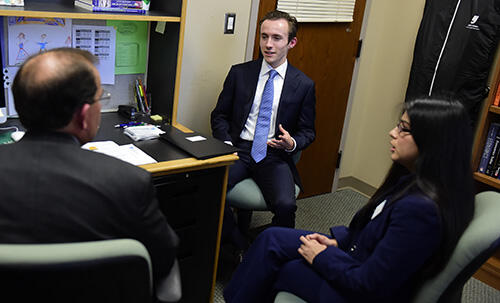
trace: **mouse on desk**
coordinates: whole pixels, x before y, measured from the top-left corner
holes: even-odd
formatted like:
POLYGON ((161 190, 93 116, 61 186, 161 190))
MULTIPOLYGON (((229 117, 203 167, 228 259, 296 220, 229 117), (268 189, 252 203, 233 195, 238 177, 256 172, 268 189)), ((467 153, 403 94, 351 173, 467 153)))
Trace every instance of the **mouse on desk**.
POLYGON ((16 143, 17 142, 24 136, 25 132, 23 131, 15 131, 10 134, 12 141, 13 139, 16 143))

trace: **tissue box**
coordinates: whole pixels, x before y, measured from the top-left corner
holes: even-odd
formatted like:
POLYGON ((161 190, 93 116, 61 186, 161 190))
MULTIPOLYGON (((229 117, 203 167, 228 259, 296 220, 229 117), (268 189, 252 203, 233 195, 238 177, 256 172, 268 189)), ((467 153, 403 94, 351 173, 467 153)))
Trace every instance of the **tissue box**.
POLYGON ((151 125, 144 125, 142 126, 133 126, 127 127, 124 131, 125 134, 135 141, 154 139, 159 137, 159 135, 165 133, 161 129, 155 126, 151 125))

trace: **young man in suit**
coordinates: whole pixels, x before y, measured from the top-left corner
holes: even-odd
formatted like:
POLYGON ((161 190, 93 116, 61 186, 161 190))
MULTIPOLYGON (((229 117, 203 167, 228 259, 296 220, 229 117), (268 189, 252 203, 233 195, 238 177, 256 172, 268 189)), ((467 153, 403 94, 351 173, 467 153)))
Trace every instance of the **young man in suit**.
MULTIPOLYGON (((276 226, 294 227, 296 206, 294 183, 301 184, 295 165, 292 160, 292 155, 308 146, 315 139, 315 86, 313 81, 300 71, 288 63, 287 58, 288 51, 296 45, 297 20, 287 13, 279 11, 271 11, 260 22, 260 48, 263 58, 253 61, 232 66, 227 76, 216 106, 211 115, 211 124, 214 137, 240 148, 239 159, 229 170, 228 191, 240 181, 249 177, 253 178, 261 190, 265 199, 274 215, 272 222, 276 226)), ((227 205, 225 211, 223 237, 229 238, 239 249, 245 249, 246 241, 235 223, 231 209, 227 205)))
POLYGON ((160 210, 150 174, 143 169, 100 153, 84 150, 79 146, 93 139, 99 129, 102 90, 94 56, 87 52, 78 49, 62 48, 48 51, 30 58, 19 69, 12 86, 16 109, 27 132, 19 142, 0 146, 0 191, 2 195, 0 202, 0 243, 52 243, 75 242, 120 238, 133 238, 143 243, 151 256, 154 280, 157 282, 168 274, 175 258, 178 239, 160 210))

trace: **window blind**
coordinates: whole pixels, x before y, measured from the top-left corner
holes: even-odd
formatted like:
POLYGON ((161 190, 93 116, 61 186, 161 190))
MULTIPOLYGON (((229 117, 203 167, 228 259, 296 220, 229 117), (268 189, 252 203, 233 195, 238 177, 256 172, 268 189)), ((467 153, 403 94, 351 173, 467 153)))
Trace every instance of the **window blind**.
POLYGON ((353 15, 355 4, 355 0, 278 0, 278 10, 284 11, 296 17, 299 22, 353 22, 353 15))

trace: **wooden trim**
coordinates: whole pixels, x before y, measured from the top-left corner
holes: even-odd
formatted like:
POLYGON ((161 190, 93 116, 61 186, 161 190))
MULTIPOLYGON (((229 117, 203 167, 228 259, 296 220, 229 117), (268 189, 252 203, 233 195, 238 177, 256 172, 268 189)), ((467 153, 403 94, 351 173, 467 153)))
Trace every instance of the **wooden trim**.
POLYGON ((173 122, 172 125, 173 126, 178 129, 185 133, 190 133, 194 132, 194 131, 183 125, 179 123, 175 122, 173 122))
POLYGON ((81 19, 104 20, 119 20, 142 21, 153 21, 176 22, 181 22, 182 17, 170 16, 166 16, 159 12, 152 11, 142 15, 143 14, 103 13, 98 13, 88 12, 82 9, 67 7, 48 5, 49 10, 30 10, 20 7, 13 8, 7 7, 3 7, 0 10, 0 16, 17 16, 39 18, 64 18, 81 19))
POLYGON ((213 302, 216 282, 216 278, 217 272, 220 249, 222 230, 224 214, 225 204, 226 199, 227 185, 229 170, 229 166, 227 166, 225 172, 223 180, 223 184, 221 200, 221 207, 219 216, 219 220, 217 236, 216 250, 213 273, 212 284, 209 302, 213 302))
POLYGON ((489 111, 493 113, 500 114, 500 107, 491 105, 489 109, 489 111))
POLYGON ((343 187, 348 187, 353 189, 368 197, 370 197, 376 192, 377 188, 374 187, 363 181, 351 176, 347 177, 344 177, 339 179, 338 184, 338 189, 345 188, 343 187))
POLYGON ((473 174, 473 178, 478 181, 482 183, 484 183, 488 185, 497 188, 495 189, 500 189, 500 180, 484 174, 483 173, 475 172, 473 174))
POLYGON ((155 176, 159 176, 172 174, 182 172, 205 169, 233 164, 238 158, 235 154, 231 154, 208 159, 204 160, 198 160, 195 158, 186 158, 177 160, 167 161, 151 164, 140 165, 139 167, 145 169, 151 173, 155 176))
POLYGON ((266 13, 275 9, 276 9, 277 5, 277 0, 260 0, 258 11, 258 13, 255 38, 254 44, 253 57, 254 60, 258 58, 260 53, 260 24, 259 24, 261 19, 266 13))
POLYGON ((175 82, 174 94, 174 98, 172 106, 172 124, 177 124, 177 112, 179 99, 180 83, 181 73, 181 69, 183 54, 183 50, 184 36, 186 17, 187 4, 187 0, 182 0, 182 9, 180 21, 179 39, 177 59, 176 75, 175 82))
MULTIPOLYGON (((498 290, 500 290, 500 260, 497 256, 493 256, 484 264, 481 267, 473 276, 475 278, 481 281, 498 290)), ((500 251, 500 249, 497 253, 497 255, 500 251)))
MULTIPOLYGON (((240 158, 235 154, 226 155, 207 159, 205 160, 198 160, 194 157, 175 160, 165 161, 157 163, 141 165, 139 167, 145 169, 151 173, 155 176, 159 176, 172 174, 180 172, 184 172, 196 170, 223 166, 232 164, 240 158)), ((178 129, 185 133, 189 133, 194 132, 180 123, 176 123, 172 125, 178 129)))

